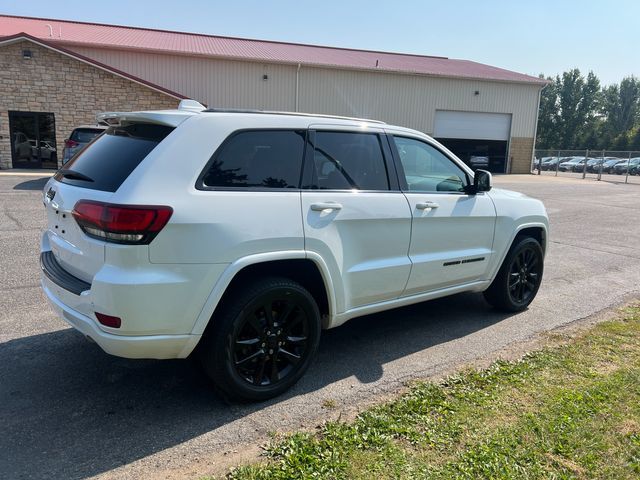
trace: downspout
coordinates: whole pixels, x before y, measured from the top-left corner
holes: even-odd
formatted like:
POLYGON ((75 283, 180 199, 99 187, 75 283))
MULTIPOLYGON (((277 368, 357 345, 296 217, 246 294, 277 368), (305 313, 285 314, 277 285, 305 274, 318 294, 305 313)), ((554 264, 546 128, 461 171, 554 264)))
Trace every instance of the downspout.
MULTIPOLYGON (((535 153, 536 147, 535 148, 537 137, 537 133, 539 117, 539 113, 541 97, 541 93, 543 89, 548 85, 545 84, 539 89, 538 96, 535 125, 534 130, 534 134, 533 141, 534 139, 533 147, 532 156, 530 165, 533 166, 535 157, 535 153)), ((538 171, 538 175, 542 174, 541 173, 541 166, 539 163, 538 171)))
POLYGON ((300 62, 297 65, 296 75, 295 96, 295 112, 299 112, 299 73, 301 66, 300 62))

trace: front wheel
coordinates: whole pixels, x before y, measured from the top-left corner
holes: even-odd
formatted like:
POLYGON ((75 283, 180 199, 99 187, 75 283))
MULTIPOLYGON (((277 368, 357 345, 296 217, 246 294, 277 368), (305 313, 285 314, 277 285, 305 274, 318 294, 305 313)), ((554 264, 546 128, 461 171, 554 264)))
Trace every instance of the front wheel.
POLYGON ((252 282, 233 293, 225 301, 212 320, 211 330, 200 350, 201 359, 207 373, 212 379, 217 390, 226 398, 245 401, 262 401, 281 394, 298 381, 308 368, 317 351, 321 327, 320 314, 317 305, 310 293, 298 283, 285 278, 273 277, 252 282))
POLYGON ((536 296, 541 283, 543 272, 543 261, 544 257, 542 249, 538 241, 530 237, 525 237, 516 240, 507 255, 496 277, 484 294, 486 300, 497 309, 510 312, 517 312, 526 309, 536 296))

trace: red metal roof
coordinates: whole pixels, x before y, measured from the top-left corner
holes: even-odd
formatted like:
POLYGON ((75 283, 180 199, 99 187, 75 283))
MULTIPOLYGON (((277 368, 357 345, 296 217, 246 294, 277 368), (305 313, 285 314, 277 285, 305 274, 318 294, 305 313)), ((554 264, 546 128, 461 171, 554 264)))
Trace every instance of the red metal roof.
POLYGON ((121 49, 130 49, 187 55, 198 55, 270 62, 398 72, 460 78, 541 84, 547 83, 539 78, 471 61, 418 55, 350 49, 216 36, 160 30, 59 20, 0 15, 0 36, 9 36, 23 32, 54 44, 77 45, 121 49))

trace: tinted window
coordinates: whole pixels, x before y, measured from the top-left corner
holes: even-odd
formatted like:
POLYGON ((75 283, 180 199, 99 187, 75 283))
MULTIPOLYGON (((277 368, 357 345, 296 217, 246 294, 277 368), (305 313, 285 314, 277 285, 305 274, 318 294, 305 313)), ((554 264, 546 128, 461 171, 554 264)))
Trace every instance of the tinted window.
POLYGON ((379 138, 376 134, 344 132, 316 132, 313 156, 313 187, 323 189, 389 190, 388 178, 379 138))
POLYGON ((265 131, 246 131, 234 135, 216 152, 203 177, 203 183, 205 187, 250 187, 273 188, 298 188, 302 164, 305 139, 305 131, 265 131))
POLYGON ((403 137, 394 137, 395 142, 400 158, 409 191, 425 192, 444 191, 462 192, 467 182, 467 177, 463 170, 450 159, 434 147, 422 141, 403 137))
POLYGON ((58 181, 86 188, 114 192, 118 189, 123 182, 140 163, 173 129, 172 127, 146 124, 133 124, 126 126, 110 127, 105 134, 89 145, 61 168, 55 177, 58 181))
POLYGON ((70 137, 71 140, 81 143, 87 143, 89 142, 98 135, 104 132, 104 129, 75 129, 70 137))

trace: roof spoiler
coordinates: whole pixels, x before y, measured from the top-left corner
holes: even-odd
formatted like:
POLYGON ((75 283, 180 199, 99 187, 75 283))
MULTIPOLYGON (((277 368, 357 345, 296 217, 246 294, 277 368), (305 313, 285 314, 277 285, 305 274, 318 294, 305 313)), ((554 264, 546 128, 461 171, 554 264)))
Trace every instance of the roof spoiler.
POLYGON ((133 123, 148 123, 176 127, 189 117, 206 109, 207 108, 195 100, 181 100, 177 110, 128 112, 107 112, 96 114, 96 120, 98 124, 111 126, 132 124, 133 123))

